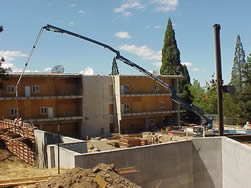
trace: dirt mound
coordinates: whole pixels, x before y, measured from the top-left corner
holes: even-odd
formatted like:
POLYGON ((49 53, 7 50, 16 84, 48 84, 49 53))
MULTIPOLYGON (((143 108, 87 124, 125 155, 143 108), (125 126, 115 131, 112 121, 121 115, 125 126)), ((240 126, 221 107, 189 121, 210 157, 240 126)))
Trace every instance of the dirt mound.
POLYGON ((91 169, 85 169, 77 168, 71 169, 67 171, 61 175, 60 176, 49 179, 48 182, 41 184, 35 186, 39 188, 41 187, 56 188, 79 188, 77 187, 86 188, 97 188, 101 187, 105 188, 140 188, 140 187, 126 179, 118 175, 117 171, 114 167, 114 165, 99 164, 95 168, 91 169))

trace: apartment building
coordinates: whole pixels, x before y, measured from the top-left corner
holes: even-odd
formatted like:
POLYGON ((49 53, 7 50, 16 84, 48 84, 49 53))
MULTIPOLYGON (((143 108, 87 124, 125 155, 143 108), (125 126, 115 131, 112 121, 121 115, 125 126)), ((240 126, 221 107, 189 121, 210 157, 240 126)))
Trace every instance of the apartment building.
MULTIPOLYGON (((177 125, 179 121, 179 112, 178 105, 171 100, 170 95, 171 95, 170 90, 165 88, 150 78, 145 76, 127 75, 120 75, 120 101, 121 111, 120 130, 125 133, 146 130, 152 130, 159 127, 164 126, 173 125, 177 125)), ((177 80, 181 77, 179 76, 168 75, 170 76, 159 76, 160 79, 172 86, 177 87, 177 80)))
POLYGON ((0 102, 1 106, 0 111, 0 117, 5 118, 14 119, 19 114, 22 119, 35 125, 41 129, 53 132, 57 132, 58 125, 60 125, 60 133, 64 135, 80 137, 79 133, 81 129, 82 123, 82 76, 77 74, 69 74, 35 73, 25 73, 22 78, 18 87, 18 98, 16 98, 16 91, 15 87, 20 74, 10 73, 8 79, 3 81, 3 88, 0 92, 0 102))
MULTIPOLYGON (((140 75, 119 75, 113 76, 109 75, 103 76, 95 75, 91 76, 76 74, 38 73, 25 73, 22 78, 18 88, 18 98, 16 98, 15 87, 20 74, 13 73, 9 75, 9 79, 3 82, 4 87, 0 92, 0 117, 14 119, 19 114, 24 120, 33 124, 43 130, 57 132, 58 125, 60 125, 60 134, 85 139, 86 137, 109 136, 113 132, 127 133, 153 129, 165 125, 174 125, 178 124, 180 111, 177 105, 170 98, 170 91, 146 76, 140 75)), ((160 76, 160 79, 175 87, 180 76, 160 76)))

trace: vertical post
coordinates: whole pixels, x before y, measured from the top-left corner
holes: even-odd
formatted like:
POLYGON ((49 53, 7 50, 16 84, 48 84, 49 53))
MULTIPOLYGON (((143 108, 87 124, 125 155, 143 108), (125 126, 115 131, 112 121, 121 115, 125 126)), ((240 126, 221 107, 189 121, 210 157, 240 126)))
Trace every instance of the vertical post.
MULTIPOLYGON (((181 130, 180 117, 180 105, 179 103, 177 104, 178 106, 177 105, 178 109, 177 107, 178 113, 177 122, 180 130, 181 130)), ((176 89, 178 95, 179 87, 179 81, 177 77, 175 81, 176 81, 176 89)))
POLYGON ((60 134, 59 136, 60 128, 60 126, 59 123, 57 129, 58 127, 58 136, 57 134, 58 138, 58 141, 57 139, 58 145, 57 143, 58 147, 58 174, 60 174, 60 151, 59 147, 60 137, 59 138, 60 134))
POLYGON ((215 46, 216 64, 216 74, 217 92, 217 97, 218 115, 219 132, 219 136, 223 136, 224 134, 223 116, 222 96, 222 86, 223 82, 222 77, 221 60, 221 56, 220 39, 220 30, 221 28, 219 24, 216 24, 212 27, 214 27, 215 41, 215 46))

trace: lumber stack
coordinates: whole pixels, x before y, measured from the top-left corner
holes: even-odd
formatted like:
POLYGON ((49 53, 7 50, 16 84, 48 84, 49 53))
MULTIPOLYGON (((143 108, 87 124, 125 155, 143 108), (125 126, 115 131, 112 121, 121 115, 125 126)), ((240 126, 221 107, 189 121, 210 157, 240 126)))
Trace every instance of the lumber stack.
POLYGON ((142 138, 138 137, 134 137, 133 135, 123 135, 125 136, 121 136, 120 139, 120 146, 128 147, 139 146, 141 145, 141 141, 140 139, 142 138))
POLYGON ((34 165, 35 163, 35 138, 33 130, 36 128, 30 125, 31 124, 24 123, 22 127, 16 126, 12 120, 8 120, 4 119, 6 120, 0 120, 0 139, 4 141, 8 150, 25 162, 34 165))

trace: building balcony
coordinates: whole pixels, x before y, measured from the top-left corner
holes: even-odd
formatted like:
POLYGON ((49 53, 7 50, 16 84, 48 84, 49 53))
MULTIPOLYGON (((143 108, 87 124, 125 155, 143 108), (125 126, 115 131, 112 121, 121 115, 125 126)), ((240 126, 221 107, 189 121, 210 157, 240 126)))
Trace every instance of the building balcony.
POLYGON ((157 115, 162 115, 169 114, 185 112, 185 110, 167 110, 165 111, 160 111, 144 112, 126 112, 121 114, 122 116, 123 117, 127 117, 138 116, 142 116, 157 115))
POLYGON ((28 119, 24 119, 24 122, 33 122, 31 123, 40 122, 45 122, 52 121, 50 122, 55 121, 72 121, 77 120, 81 120, 84 118, 81 116, 71 116, 69 117, 61 117, 45 118, 40 118, 28 119))
MULTIPOLYGON (((77 99, 82 98, 82 95, 70 95, 68 96, 36 96, 22 97, 18 97, 18 101, 19 100, 34 100, 49 99, 77 99)), ((0 97, 0 101, 3 100, 16 100, 17 98, 15 97, 0 97)))
POLYGON ((144 93, 140 94, 121 94, 121 97, 131 97, 146 96, 171 96, 171 93, 153 93, 145 94, 147 93, 144 93))

